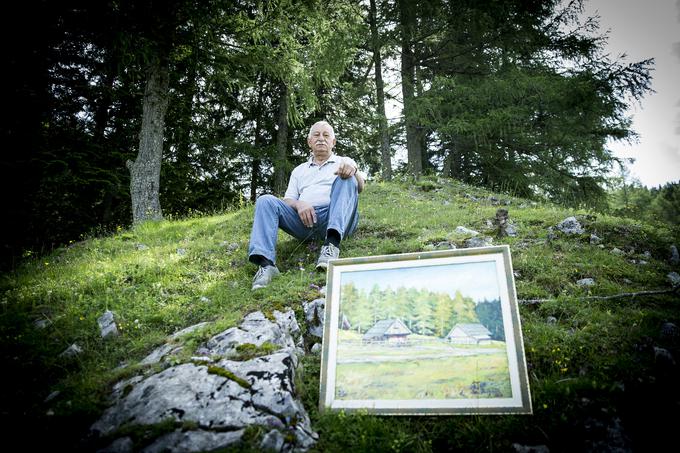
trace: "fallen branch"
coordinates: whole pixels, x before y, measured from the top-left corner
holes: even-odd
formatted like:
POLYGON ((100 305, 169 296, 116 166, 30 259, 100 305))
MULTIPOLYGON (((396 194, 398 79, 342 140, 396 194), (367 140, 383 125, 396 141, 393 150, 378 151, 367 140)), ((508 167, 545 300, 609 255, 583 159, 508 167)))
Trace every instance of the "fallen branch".
MULTIPOLYGON (((593 296, 577 297, 577 299, 586 300, 608 300, 622 298, 634 298, 640 296, 659 295, 677 293, 679 288, 672 288, 674 289, 660 290, 652 290, 629 293, 623 293, 606 296, 593 296)), ((551 298, 549 299, 519 299, 518 302, 521 305, 534 305, 557 300, 556 298, 551 298)))

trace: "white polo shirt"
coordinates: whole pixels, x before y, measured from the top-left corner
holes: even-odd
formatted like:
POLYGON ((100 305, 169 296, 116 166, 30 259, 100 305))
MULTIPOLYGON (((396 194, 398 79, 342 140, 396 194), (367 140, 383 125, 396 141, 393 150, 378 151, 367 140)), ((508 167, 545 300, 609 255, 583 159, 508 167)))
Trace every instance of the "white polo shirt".
POLYGON ((333 183, 337 176, 335 173, 339 165, 344 162, 357 168, 355 161, 348 157, 339 156, 334 153, 320 166, 313 162, 313 156, 306 162, 299 165, 292 171, 287 189, 285 193, 284 198, 304 201, 309 203, 313 206, 327 206, 330 202, 330 194, 333 183))

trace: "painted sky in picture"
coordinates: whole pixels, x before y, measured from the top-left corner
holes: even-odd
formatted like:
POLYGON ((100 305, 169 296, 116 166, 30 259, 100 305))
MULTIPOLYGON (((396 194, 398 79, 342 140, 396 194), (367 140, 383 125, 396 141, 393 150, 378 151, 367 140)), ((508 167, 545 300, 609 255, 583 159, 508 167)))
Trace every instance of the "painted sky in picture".
POLYGON ((392 288, 396 289, 400 287, 422 289, 440 293, 447 293, 453 298, 457 289, 466 297, 470 297, 477 301, 499 299, 499 292, 495 262, 488 262, 469 263, 389 269, 346 272, 341 273, 341 285, 352 283, 358 288, 369 292, 376 284, 382 289, 392 288))

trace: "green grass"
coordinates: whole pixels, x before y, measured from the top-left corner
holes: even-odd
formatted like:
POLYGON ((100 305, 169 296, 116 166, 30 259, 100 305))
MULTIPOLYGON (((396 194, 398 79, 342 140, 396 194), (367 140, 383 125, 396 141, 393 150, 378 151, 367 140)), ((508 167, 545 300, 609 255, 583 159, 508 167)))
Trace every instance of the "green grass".
MULTIPOLYGON (((667 261, 669 245, 680 243, 679 230, 653 221, 642 222, 530 202, 441 179, 426 179, 416 184, 408 181, 369 184, 360 201, 361 222, 357 235, 343 243, 342 257, 423 251, 445 241, 461 247, 466 237, 453 231, 459 224, 491 236, 494 230, 486 226, 498 209, 489 196, 513 201, 506 207, 520 235, 494 241, 510 245, 519 299, 550 299, 540 304, 520 306, 534 412, 532 416, 381 417, 364 414, 322 413, 318 411, 320 356, 307 354, 296 379, 298 391, 320 436, 317 451, 414 451, 512 451, 512 443, 548 446, 551 451, 581 451, 586 440, 607 439, 607 426, 620 419, 630 446, 638 450, 652 449, 671 433, 671 420, 662 416, 659 407, 678 407, 677 370, 655 362, 654 347, 664 347, 680 359, 678 340, 661 336, 660 327, 665 321, 680 325, 680 303, 676 294, 602 300, 587 297, 668 288, 666 274, 672 270, 667 261), (601 246, 589 243, 589 235, 548 239, 548 228, 573 214, 602 239, 601 246), (589 276, 596 281, 592 287, 580 287, 575 282, 589 276), (615 247, 625 254, 611 253, 615 247)), ((59 249, 44 257, 32 257, 0 279, 0 346, 6 389, 2 397, 2 424, 8 433, 29 427, 35 435, 22 439, 28 451, 33 443, 78 451, 81 439, 105 407, 112 384, 140 370, 133 365, 178 330, 202 321, 213 321, 208 327, 187 336, 185 349, 176 360, 190 360, 192 349, 214 334, 239 323, 244 315, 258 309, 269 315, 273 310, 291 306, 302 322, 301 302, 316 299, 326 276, 313 270, 318 251, 315 244, 302 244, 280 233, 278 263, 282 273, 268 288, 252 293, 250 288, 254 267, 246 261, 246 252, 253 208, 249 206, 220 215, 150 223, 103 238, 94 238, 59 249), (121 333, 116 339, 101 340, 96 319, 107 309, 115 311, 121 333), (75 342, 84 352, 71 360, 58 357, 60 353, 75 342)), ((243 358, 260 355, 266 350, 242 350, 243 358)), ((264 431, 252 428, 255 437, 264 431)))
POLYGON ((463 399, 497 397, 510 397, 511 393, 507 362, 504 350, 497 353, 484 355, 482 362, 478 356, 464 357, 445 357, 438 359, 418 359, 404 360, 397 363, 389 362, 338 364, 336 372, 336 398, 342 400, 366 399, 370 400, 421 399, 463 399), (475 394, 473 390, 475 382, 490 382, 499 393, 489 394, 475 394))

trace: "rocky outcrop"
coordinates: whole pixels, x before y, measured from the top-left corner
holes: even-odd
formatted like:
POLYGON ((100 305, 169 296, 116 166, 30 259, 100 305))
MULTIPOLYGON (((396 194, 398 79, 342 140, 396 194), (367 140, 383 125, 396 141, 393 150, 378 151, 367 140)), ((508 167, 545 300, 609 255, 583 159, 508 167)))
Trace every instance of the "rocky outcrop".
MULTIPOLYGON (((212 337, 196 352, 200 354, 183 363, 173 365, 150 375, 140 375, 119 383, 114 388, 111 406, 91 428, 94 437, 98 439, 103 451, 186 452, 215 450, 235 445, 242 441, 248 427, 258 427, 264 431, 259 446, 262 450, 287 452, 292 451, 305 451, 313 445, 317 436, 312 430, 309 418, 302 404, 297 400, 295 390, 295 374, 301 350, 296 347, 295 336, 299 335, 300 330, 292 310, 283 313, 274 310, 273 319, 269 319, 261 312, 252 313, 245 317, 240 326, 231 328, 212 337), (135 427, 157 428, 158 436, 136 438, 128 433, 135 427), (244 344, 251 353, 248 360, 239 360, 244 344)), ((145 363, 158 363, 179 346, 169 341, 150 354, 145 363)))

